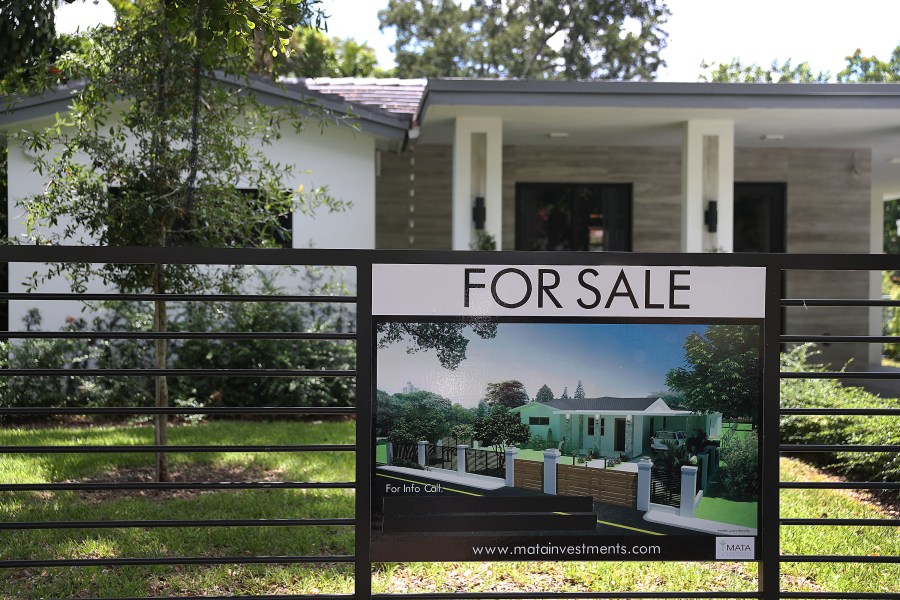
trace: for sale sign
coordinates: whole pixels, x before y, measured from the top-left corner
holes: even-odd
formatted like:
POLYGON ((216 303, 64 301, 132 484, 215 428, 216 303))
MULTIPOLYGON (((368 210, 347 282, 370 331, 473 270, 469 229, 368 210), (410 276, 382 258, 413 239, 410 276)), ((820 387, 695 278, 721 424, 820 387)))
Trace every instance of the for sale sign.
POLYGON ((382 264, 373 266, 374 432, 372 559, 377 560, 753 560, 758 558, 762 400, 762 363, 765 274, 763 269, 683 266, 382 264))

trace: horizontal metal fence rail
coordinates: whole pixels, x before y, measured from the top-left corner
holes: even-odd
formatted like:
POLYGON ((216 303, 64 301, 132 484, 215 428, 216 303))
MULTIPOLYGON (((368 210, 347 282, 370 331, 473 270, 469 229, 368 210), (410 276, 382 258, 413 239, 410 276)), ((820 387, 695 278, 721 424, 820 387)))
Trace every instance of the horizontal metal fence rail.
MULTIPOLYGON (((788 441, 779 444, 779 452, 783 455, 850 453, 900 453, 900 444, 808 443, 792 443, 788 441)), ((830 380, 842 382, 846 385, 866 381, 900 381, 899 372, 830 370, 826 371, 779 371, 779 381, 830 380)), ((848 564, 894 565, 900 563, 900 556, 847 554, 791 554, 779 553, 779 563, 848 564)), ((779 417, 853 417, 880 416, 900 418, 900 409, 874 406, 865 408, 833 408, 823 407, 779 407, 779 417)), ((900 301, 875 298, 870 299, 848 298, 783 298, 780 303, 781 308, 801 307, 807 310, 841 307, 872 308, 900 308, 900 301)), ((872 481, 783 481, 779 480, 779 490, 824 490, 891 491, 900 490, 900 482, 872 481)), ((887 528, 900 526, 900 518, 836 518, 823 516, 818 518, 778 518, 779 526, 796 528, 830 526, 841 526, 887 528)), ((790 335, 782 333, 778 340, 784 344, 801 344, 805 343, 832 344, 852 343, 873 344, 900 343, 899 336, 854 334, 850 335, 790 335)), ((800 592, 780 591, 780 598, 877 599, 900 599, 900 592, 800 592)), ((872 265, 874 257, 861 257, 856 269, 879 271, 899 268, 900 264, 895 262, 889 267, 872 265)), ((803 270, 827 271, 839 268, 824 261, 810 260, 803 270)), ((832 552, 841 548, 829 548, 832 552)))
MULTIPOLYGON (((765 267, 771 297, 767 313, 767 343, 774 345, 804 343, 900 343, 899 336, 784 334, 780 330, 782 308, 828 309, 837 307, 896 308, 900 301, 879 299, 782 298, 781 276, 784 271, 878 271, 898 269, 897 257, 858 255, 724 255, 583 253, 427 252, 341 250, 237 250, 161 248, 129 248, 0 246, 0 262, 73 262, 217 265, 314 265, 356 268, 356 296, 311 295, 117 294, 0 293, 0 302, 41 300, 50 302, 66 300, 150 302, 163 299, 172 302, 330 303, 357 307, 354 332, 219 332, 215 331, 119 332, 4 332, 0 338, 18 340, 300 340, 356 344, 356 366, 352 369, 251 369, 223 371, 216 369, 7 369, 1 375, 21 377, 69 375, 130 377, 179 376, 270 378, 346 378, 357 382, 356 407, 0 407, 0 417, 97 416, 113 417, 210 415, 215 416, 344 416, 357 418, 356 444, 275 444, 102 446, 90 444, 0 446, 0 453, 39 456, 43 454, 265 452, 356 452, 355 481, 111 482, 0 483, 0 492, 111 491, 354 490, 356 513, 352 518, 294 518, 146 519, 30 521, 0 523, 1 531, 204 527, 320 527, 355 528, 354 554, 275 556, 179 556, 26 560, 0 560, 0 571, 35 568, 200 565, 354 565, 355 594, 316 594, 320 600, 354 597, 361 600, 397 598, 400 594, 372 593, 372 566, 367 537, 371 528, 370 495, 371 399, 366 396, 371 383, 371 265, 375 263, 449 264, 464 261, 469 264, 578 264, 736 266, 765 267)), ((780 527, 840 526, 897 527, 900 519, 782 518, 777 512, 765 514, 762 526, 766 539, 758 591, 450 592, 401 594, 405 599, 434 600, 577 598, 741 598, 899 599, 900 593, 862 592, 790 592, 779 589, 782 563, 851 563, 892 565, 900 562, 897 556, 783 555, 778 547, 780 527)), ((770 502, 782 489, 897 491, 900 483, 871 481, 782 482, 777 471, 778 456, 765 456, 766 485, 774 482, 774 492, 766 490, 770 502)), ((767 366, 767 396, 784 380, 831 379, 849 382, 900 379, 897 373, 858 371, 779 373, 776 356, 767 366)), ((784 408, 767 415, 766 431, 777 433, 780 418, 790 416, 900 416, 900 409, 872 407, 867 409, 784 408)), ((800 444, 788 442, 778 445, 777 454, 849 452, 900 452, 896 444, 800 444)), ((261 599, 310 597, 304 594, 236 596, 261 599)))
MULTIPOLYGON (((30 520, 0 523, 0 528, 7 536, 16 532, 41 531, 164 530, 229 528, 274 529, 315 528, 327 537, 339 528, 346 531, 365 526, 356 516, 267 518, 214 518, 198 514, 189 518, 141 518, 30 520)), ((324 481, 256 480, 251 476, 241 481, 92 481, 0 482, 0 494, 73 492, 87 495, 163 493, 181 494, 298 491, 358 491, 357 481, 324 481)), ((284 556, 247 555, 207 556, 204 548, 196 548, 197 555, 115 556, 33 559, 4 558, 0 563, 0 574, 25 569, 153 567, 166 566, 263 565, 358 566, 356 552, 338 553, 324 549, 284 556)), ((356 454, 358 444, 336 443, 223 443, 219 444, 137 444, 133 445, 59 442, 51 445, 0 444, 0 456, 63 456, 112 455, 117 456, 239 453, 293 455, 316 453, 356 454)), ((205 415, 209 417, 335 417, 356 417, 357 406, 165 406, 88 406, 82 407, 0 406, 0 418, 84 417, 122 419, 136 417, 205 415)), ((181 331, 173 329, 165 332, 123 331, 5 331, 0 337, 6 340, 61 341, 82 340, 89 344, 101 340, 132 342, 162 340, 191 340, 238 343, 267 340, 289 343, 354 344, 359 336, 354 331, 181 331)), ((0 377, 52 377, 153 378, 159 376, 221 378, 247 378, 258 381, 276 378, 331 380, 346 379, 352 384, 357 378, 356 368, 256 368, 252 369, 172 368, 62 368, 8 368, 0 371, 0 377)), ((44 293, 0 293, 0 302, 146 302, 165 300, 172 306, 194 303, 228 303, 283 304, 355 308, 357 296, 301 294, 266 295, 250 294, 184 294, 44 293)), ((255 251, 207 253, 213 264, 262 264, 266 260, 248 259, 255 251)), ((292 262, 279 253, 264 253, 269 264, 323 264, 308 262, 309 256, 332 259, 331 255, 304 252, 294 255, 304 260, 292 262)), ((0 248, 0 257, 25 252, 27 261, 42 262, 53 257, 32 258, 35 248, 0 248)), ((104 248, 105 262, 130 262, 134 253, 104 248)), ((170 252, 165 263, 190 263, 195 251, 175 257, 170 252)), ((356 268, 356 264, 342 259, 326 265, 356 268)), ((348 598, 346 594, 330 594, 320 598, 348 598)), ((63 254, 55 259, 66 259, 72 252, 56 248, 63 254)), ((346 324, 355 329, 355 318, 346 324)), ((192 264, 207 264, 206 259, 192 264)), ((290 598, 302 595, 277 595, 290 598)))

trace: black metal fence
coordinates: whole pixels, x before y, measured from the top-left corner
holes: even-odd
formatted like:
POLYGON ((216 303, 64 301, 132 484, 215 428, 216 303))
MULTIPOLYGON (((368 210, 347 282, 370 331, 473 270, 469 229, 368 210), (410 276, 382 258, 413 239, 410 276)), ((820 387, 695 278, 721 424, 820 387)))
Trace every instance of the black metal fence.
POLYGON ((491 450, 467 448, 465 451, 466 469, 467 473, 482 475, 499 478, 505 478, 505 453, 497 450, 491 450))
POLYGON ((654 467, 651 469, 650 488, 650 502, 666 506, 679 507, 681 496, 681 478, 679 470, 654 467))
MULTIPOLYGON (((862 289, 856 298, 794 298, 783 294, 783 273, 882 271, 900 268, 896 257, 857 255, 710 255, 383 252, 300 250, 229 250, 0 246, 0 263, 21 263, 34 268, 43 263, 115 263, 221 265, 316 265, 349 267, 355 274, 355 296, 289 295, 182 295, 165 299, 182 302, 307 303, 348 303, 356 306, 354 331, 294 331, 281 333, 196 331, 164 332, 25 331, 12 329, 2 335, 14 344, 30 339, 203 340, 302 339, 339 343, 355 341, 355 365, 339 369, 259 366, 241 371, 202 367, 178 368, 105 369, 89 364, 77 374, 83 377, 182 377, 321 380, 343 379, 355 386, 356 406, 308 406, 300 396, 296 406, 220 406, 211 398, 200 407, 186 401, 177 405, 65 406, 1 406, 0 418, 21 420, 55 418, 107 427, 120 419, 183 418, 202 415, 241 420, 279 418, 297 426, 293 431, 300 440, 305 418, 355 419, 354 442, 271 443, 270 439, 222 439, 213 444, 157 443, 127 437, 108 446, 90 442, 90 430, 75 438, 46 434, 39 443, 21 444, 12 439, 0 448, 0 460, 29 457, 17 479, 0 482, 0 499, 7 517, 0 525, 5 537, 47 531, 95 541, 67 558, 37 553, 0 556, 0 570, 24 586, 18 597, 31 598, 29 578, 45 578, 61 572, 99 576, 99 568, 284 565, 329 570, 352 564, 353 591, 346 594, 293 593, 242 596, 248 598, 388 598, 391 594, 374 594, 368 532, 372 529, 371 497, 372 397, 371 265, 376 262, 498 264, 575 264, 760 266, 767 268, 767 295, 764 432, 761 535, 764 543, 757 590, 536 592, 445 592, 404 594, 412 598, 762 598, 898 599, 896 591, 784 591, 780 572, 784 563, 880 565, 889 579, 900 556, 833 547, 805 554, 783 554, 779 543, 784 530, 817 527, 898 528, 900 518, 848 518, 823 515, 784 519, 779 512, 779 495, 786 490, 858 490, 898 493, 900 485, 896 480, 781 481, 778 461, 783 454, 828 455, 836 453, 900 454, 900 446, 892 443, 777 442, 780 422, 784 418, 885 417, 900 419, 900 410, 875 406, 852 408, 814 407, 782 408, 778 405, 779 387, 783 381, 829 379, 848 383, 900 380, 897 371, 869 371, 855 366, 848 370, 781 372, 778 353, 783 344, 897 344, 900 339, 869 332, 862 320, 856 333, 840 334, 783 332, 782 311, 896 307, 900 302, 872 298, 862 289), (223 504, 242 514, 205 514, 201 509, 189 518, 150 518, 137 514, 100 519, 85 511, 77 518, 56 519, 70 497, 89 503, 116 494, 210 499, 210 494, 295 494, 281 506, 300 507, 291 515, 254 513, 251 495, 223 504), (136 455, 168 454, 177 465, 179 455, 218 456, 225 467, 198 475, 185 469, 175 481, 153 482, 135 467, 130 478, 77 476, 87 457, 101 454, 110 457, 110 465, 136 455), (275 553, 253 549, 223 555, 206 545, 225 528, 239 528, 247 542, 260 536, 274 540, 276 530, 315 531, 314 543, 280 546, 275 553), (276 455, 302 456, 355 454, 355 465, 337 458, 331 471, 315 468, 315 461, 300 461, 289 477, 261 462, 244 476, 227 471, 228 457, 276 455), (104 544, 99 532, 116 529, 142 535, 175 528, 191 533, 191 551, 174 551, 146 536, 141 555, 124 555, 119 548, 104 544), (62 472, 42 470, 41 457, 63 453, 67 468, 62 472), (303 505, 319 501, 339 508, 324 516, 304 515, 303 505), (352 499, 340 495, 345 489, 352 499)), ((3 303, 120 300, 151 303, 161 298, 153 294, 76 294, 45 289, 23 292, 14 290, 0 294, 3 303)), ((13 378, 68 377, 74 374, 61 368, 17 366, 4 371, 4 384, 13 378)), ((71 589, 72 597, 107 596, 101 588, 71 589)), ((230 591, 209 590, 211 598, 230 591)))
POLYGON ((429 444, 426 447, 426 464, 431 467, 449 470, 457 471, 458 457, 457 447, 453 446, 429 444))

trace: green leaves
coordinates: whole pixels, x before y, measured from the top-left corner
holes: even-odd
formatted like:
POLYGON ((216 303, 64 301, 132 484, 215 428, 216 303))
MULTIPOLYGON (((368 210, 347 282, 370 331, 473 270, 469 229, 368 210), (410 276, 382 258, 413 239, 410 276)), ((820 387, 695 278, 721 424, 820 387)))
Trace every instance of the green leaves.
POLYGON ((665 44, 666 35, 662 28, 668 13, 663 3, 656 0, 567 0, 560 2, 542 2, 538 0, 475 0, 466 7, 454 0, 390 0, 388 7, 379 13, 381 29, 394 28, 396 32, 395 52, 399 77, 505 77, 521 79, 606 79, 651 80, 662 63, 658 53, 665 44), (639 23, 637 30, 625 32, 626 24, 639 23))

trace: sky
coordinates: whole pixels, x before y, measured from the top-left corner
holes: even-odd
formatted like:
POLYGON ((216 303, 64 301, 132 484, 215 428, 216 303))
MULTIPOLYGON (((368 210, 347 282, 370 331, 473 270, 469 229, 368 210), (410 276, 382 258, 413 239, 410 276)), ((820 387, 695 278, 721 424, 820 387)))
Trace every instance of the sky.
POLYGON ((578 380, 582 382, 586 397, 643 397, 666 390, 665 375, 670 369, 684 365, 684 339, 693 331, 703 333, 707 329, 703 325, 673 324, 586 324, 500 323, 496 338, 484 340, 467 330, 466 337, 470 339, 465 359, 455 371, 442 368, 433 350, 408 354, 403 340, 376 352, 377 388, 392 394, 400 392, 408 381, 420 389, 437 393, 463 406, 474 407, 483 397, 487 384, 517 379, 523 383, 531 399, 545 383, 558 398, 566 387, 570 397, 574 395, 578 380))
MULTIPOLYGON (((860 47, 865 55, 875 55, 885 61, 900 41, 900 1, 895 0, 774 0, 667 0, 671 15, 667 23, 668 44, 661 54, 667 65, 657 76, 658 81, 698 81, 701 62, 726 62, 739 57, 743 63, 755 63, 768 66, 774 60, 792 59, 793 63, 808 61, 815 71, 829 71, 834 77, 845 65, 844 57, 860 47)), ((368 42, 375 49, 381 66, 387 68, 393 66, 393 37, 389 31, 379 33, 377 12, 387 4, 387 0, 323 0, 329 34, 368 42)), ((58 31, 68 32, 100 22, 111 22, 113 13, 106 0, 88 1, 62 5, 57 12, 58 31)))

